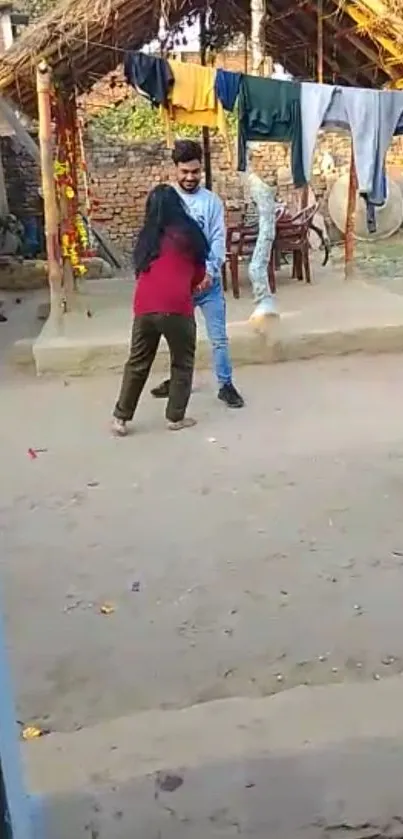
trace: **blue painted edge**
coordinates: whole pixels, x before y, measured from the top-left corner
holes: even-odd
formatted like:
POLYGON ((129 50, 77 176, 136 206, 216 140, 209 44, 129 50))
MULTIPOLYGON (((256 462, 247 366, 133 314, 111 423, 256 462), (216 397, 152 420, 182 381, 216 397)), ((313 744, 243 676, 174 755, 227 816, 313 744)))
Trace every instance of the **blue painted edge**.
POLYGON ((5 629, 0 602, 0 759, 9 817, 12 839, 33 839, 31 827, 30 806, 29 800, 24 784, 20 751, 19 738, 9 665, 7 653, 5 629))

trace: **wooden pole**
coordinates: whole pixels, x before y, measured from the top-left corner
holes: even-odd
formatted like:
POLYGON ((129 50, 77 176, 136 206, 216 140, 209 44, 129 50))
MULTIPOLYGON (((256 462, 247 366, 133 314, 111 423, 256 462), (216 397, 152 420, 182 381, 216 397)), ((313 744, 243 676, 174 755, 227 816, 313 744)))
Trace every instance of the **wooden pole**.
POLYGON ((324 61, 323 38, 323 0, 318 0, 317 7, 317 81, 321 84, 323 84, 323 65, 324 61))
POLYGON ((37 87, 39 126, 39 137, 42 185, 44 209, 47 258, 50 293, 51 315, 61 310, 62 273, 60 259, 59 228, 59 216, 54 176, 50 95, 51 85, 51 70, 43 60, 38 66, 36 79, 37 87))
POLYGON ((357 193, 357 176, 355 163, 353 142, 351 139, 351 155, 349 180, 348 196, 346 218, 345 241, 345 280, 351 279, 354 272, 355 240, 356 207, 357 193))
POLYGON ((5 179, 2 157, 0 151, 0 218, 6 218, 9 213, 9 207, 5 179))
MULTIPOLYGON (((323 0, 318 0, 317 7, 317 79, 318 83, 323 83, 323 0)), ((301 209, 304 209, 308 207, 309 199, 309 184, 303 187, 301 195, 301 209)))
MULTIPOLYGON (((207 189, 212 190, 212 173, 211 158, 210 135, 209 128, 204 126, 202 129, 205 176, 205 185, 207 189)), ((206 10, 203 10, 200 14, 200 62, 202 66, 206 66, 207 48, 206 15, 206 10)))
POLYGON ((263 29, 266 11, 266 7, 265 0, 251 0, 250 6, 251 10, 251 37, 252 59, 252 75, 264 75, 264 66, 265 46, 263 29))
POLYGON ((210 135, 209 128, 204 126, 202 130, 203 142, 204 167, 205 169, 205 185, 207 190, 212 190, 212 173, 211 156, 210 139, 210 135))

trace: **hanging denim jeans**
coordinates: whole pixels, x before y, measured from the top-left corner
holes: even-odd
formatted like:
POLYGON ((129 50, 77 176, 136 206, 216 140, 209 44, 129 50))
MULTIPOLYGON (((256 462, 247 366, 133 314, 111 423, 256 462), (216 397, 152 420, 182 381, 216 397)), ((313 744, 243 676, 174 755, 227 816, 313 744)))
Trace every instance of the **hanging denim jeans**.
POLYGON ((250 196, 256 207, 258 215, 258 223, 259 227, 257 240, 249 266, 249 277, 251 282, 255 303, 259 304, 272 297, 268 281, 268 267, 275 235, 275 190, 264 183, 254 172, 248 176, 248 184, 250 196))

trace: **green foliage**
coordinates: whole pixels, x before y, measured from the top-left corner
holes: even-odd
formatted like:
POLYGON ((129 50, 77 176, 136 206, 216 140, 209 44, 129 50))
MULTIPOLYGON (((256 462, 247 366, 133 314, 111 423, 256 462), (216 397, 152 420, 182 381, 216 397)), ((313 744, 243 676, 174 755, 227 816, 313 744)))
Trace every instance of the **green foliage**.
MULTIPOLYGON (((162 119, 158 110, 151 107, 149 103, 142 99, 126 101, 119 105, 104 108, 89 118, 88 125, 93 134, 99 137, 107 137, 121 139, 128 141, 156 141, 164 139, 165 133, 162 119)), ((173 122, 172 129, 173 136, 184 137, 195 139, 200 139, 201 129, 194 126, 178 125, 173 122)), ((228 119, 230 134, 235 133, 236 115, 231 114, 228 119)))

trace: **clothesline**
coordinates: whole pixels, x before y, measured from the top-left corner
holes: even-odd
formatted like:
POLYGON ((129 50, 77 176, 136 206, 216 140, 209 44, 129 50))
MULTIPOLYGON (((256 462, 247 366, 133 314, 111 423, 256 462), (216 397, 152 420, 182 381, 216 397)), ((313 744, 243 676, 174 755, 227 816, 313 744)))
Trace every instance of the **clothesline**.
POLYGON ((238 109, 238 169, 244 172, 247 167, 247 146, 250 141, 264 141, 287 142, 291 144, 291 166, 295 187, 305 186, 310 181, 314 149, 320 128, 340 128, 350 129, 359 191, 366 201, 368 229, 375 232, 375 206, 382 206, 386 200, 385 157, 393 136, 403 134, 403 91, 377 90, 266 78, 152 56, 143 53, 131 52, 126 54, 124 63, 126 80, 156 106, 161 107, 167 126, 172 118, 181 123, 218 128, 226 137, 226 124, 223 111, 233 111, 236 105, 238 109))

